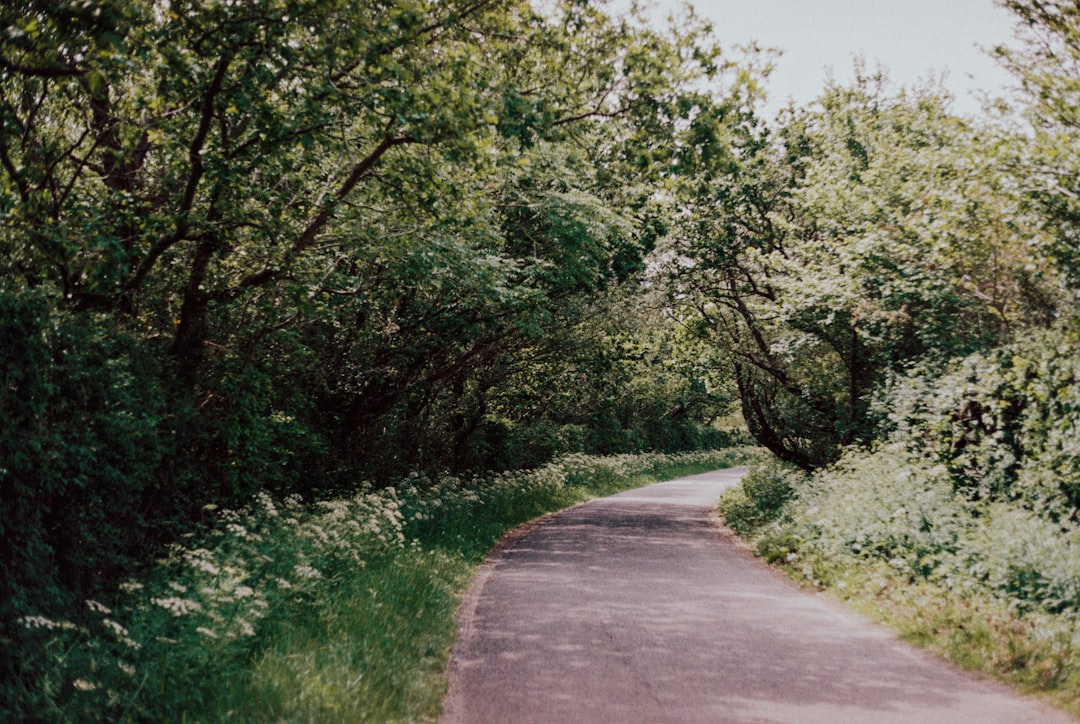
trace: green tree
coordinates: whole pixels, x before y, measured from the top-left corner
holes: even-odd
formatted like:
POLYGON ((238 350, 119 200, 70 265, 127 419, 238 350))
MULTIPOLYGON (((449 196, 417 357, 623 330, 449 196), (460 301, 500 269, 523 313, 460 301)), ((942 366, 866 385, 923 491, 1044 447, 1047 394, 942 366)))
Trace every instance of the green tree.
POLYGON ((1014 174, 1042 219, 1047 238, 1041 247, 1075 288, 1080 279, 1080 184, 1077 179, 1080 166, 1077 144, 1080 137, 1080 93, 1076 80, 1080 71, 1080 12, 1075 3, 1056 0, 1003 0, 1000 4, 1014 13, 1017 19, 1018 47, 1001 46, 995 49, 997 58, 1019 81, 1024 114, 1031 128, 1032 143, 1014 161, 1014 174))
MULTIPOLYGON (((40 328, 24 324, 16 330, 49 368, 111 386, 128 377, 149 397, 120 396, 148 413, 120 419, 144 439, 165 441, 131 462, 137 476, 103 465, 80 467, 79 484, 47 495, 0 464, 9 515, 28 507, 52 521, 41 536, 4 542, 9 549, 41 551, 45 577, 65 531, 84 529, 74 501, 93 500, 102 521, 118 521, 102 535, 101 561, 139 550, 141 531, 156 530, 155 544, 201 517, 204 504, 237 505, 260 489, 311 492, 359 484, 367 472, 384 477, 412 467, 470 467, 494 461, 500 425, 558 428, 542 402, 554 387, 583 412, 596 391, 617 389, 590 323, 611 291, 639 276, 660 224, 651 187, 672 159, 671 128, 691 119, 696 86, 724 67, 702 24, 692 20, 667 33, 650 30, 632 17, 612 19, 593 3, 568 0, 535 8, 524 0, 273 0, 257 3, 121 0, 100 2, 19 0, 0 7, 0 269, 13 310, 24 293, 36 319, 64 319, 71 343, 33 347, 40 328), (574 366, 590 369, 585 385, 568 375, 574 366), (532 397, 503 390, 522 381, 532 397)), ((13 456, 42 447, 79 454, 83 428, 122 429, 92 394, 68 403, 47 394, 43 419, 67 414, 80 428, 28 425, 3 439, 13 456)), ((24 408, 22 383, 0 389, 5 410, 24 408)))
POLYGON ((948 113, 948 97, 932 87, 888 95, 881 77, 862 74, 851 88, 829 87, 813 106, 789 112, 776 132, 760 129, 751 115, 734 127, 736 153, 696 151, 683 189, 691 211, 682 218, 671 261, 676 291, 690 301, 700 330, 720 341, 739 386, 745 419, 757 438, 784 460, 812 468, 833 460, 842 445, 871 441, 877 431, 867 403, 885 375, 924 357, 944 359, 995 344, 1026 323, 1045 323, 1055 315, 1056 285, 1028 248, 1039 239, 1034 218, 1024 212, 1001 161, 1013 141, 993 129, 974 126, 948 113))

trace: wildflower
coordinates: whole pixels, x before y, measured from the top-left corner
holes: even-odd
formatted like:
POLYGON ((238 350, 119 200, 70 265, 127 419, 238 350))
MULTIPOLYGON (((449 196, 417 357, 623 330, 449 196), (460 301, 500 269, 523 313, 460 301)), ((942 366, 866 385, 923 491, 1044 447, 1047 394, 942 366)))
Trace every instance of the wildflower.
POLYGON ((241 632, 242 635, 250 637, 255 635, 255 631, 251 624, 241 618, 238 622, 240 626, 241 632))
POLYGON ((179 593, 187 593, 187 587, 179 583, 175 582, 170 582, 168 585, 171 589, 179 593))
POLYGON ((283 590, 287 590, 293 588, 292 584, 287 580, 279 577, 276 581, 278 587, 283 590))
POLYGON ((102 623, 114 633, 117 637, 125 637, 128 635, 128 631, 120 624, 110 619, 103 619, 102 623))
POLYGON ((178 617, 189 613, 201 611, 202 607, 199 603, 186 599, 174 597, 160 598, 151 599, 153 603, 167 610, 174 616, 178 617))
POLYGON ((98 687, 95 683, 82 679, 76 679, 73 683, 73 685, 76 690, 89 692, 97 689, 98 687))
POLYGON ((135 675, 136 671, 135 667, 130 665, 123 662, 119 662, 118 666, 122 673, 132 678, 135 675))
POLYGON ((278 513, 277 509, 271 496, 264 491, 262 491, 256 495, 256 499, 266 515, 270 517, 277 517, 278 513))
POLYGON ((134 650, 140 649, 141 645, 130 637, 126 628, 116 622, 109 619, 104 619, 103 622, 113 633, 118 640, 126 646, 134 650))
POLYGON ((213 563, 211 552, 205 549, 200 548, 189 552, 187 556, 189 563, 197 570, 212 575, 219 575, 220 569, 213 563))
POLYGON ((237 523, 229 523, 224 527, 237 538, 243 539, 248 537, 248 532, 245 527, 237 523))
POLYGON ((65 621, 54 621, 41 616, 24 616, 17 620, 26 628, 31 629, 42 628, 48 630, 73 630, 77 628, 75 624, 65 621))
POLYGON ((218 637, 216 633, 210 629, 201 626, 196 628, 196 633, 200 634, 207 637, 216 639, 218 637))
POLYGON ((316 569, 308 565, 296 565, 293 570, 301 577, 307 579, 321 578, 321 573, 316 569))
POLYGON ((89 610, 107 615, 113 613, 109 608, 98 602, 93 600, 86 600, 86 605, 89 610))
POLYGON ((126 593, 133 593, 143 589, 144 588, 143 584, 133 581, 127 581, 119 585, 120 590, 126 593))
POLYGON ((234 595, 238 598, 248 598, 254 596, 255 592, 251 587, 247 586, 238 586, 234 591, 234 595))

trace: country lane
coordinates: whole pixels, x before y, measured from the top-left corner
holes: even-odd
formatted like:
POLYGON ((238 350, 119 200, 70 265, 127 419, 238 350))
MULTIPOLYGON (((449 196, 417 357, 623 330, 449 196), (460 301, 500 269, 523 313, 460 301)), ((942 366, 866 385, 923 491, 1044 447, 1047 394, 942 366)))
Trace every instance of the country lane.
POLYGON ((1072 718, 958 669, 900 641, 883 628, 814 593, 803 591, 755 558, 715 520, 714 507, 721 491, 737 482, 746 469, 730 469, 670 481, 587 503, 547 518, 506 538, 481 568, 460 611, 460 635, 453 653, 443 721, 447 724, 634 722, 724 723, 801 722, 855 723, 1072 722, 1072 718))

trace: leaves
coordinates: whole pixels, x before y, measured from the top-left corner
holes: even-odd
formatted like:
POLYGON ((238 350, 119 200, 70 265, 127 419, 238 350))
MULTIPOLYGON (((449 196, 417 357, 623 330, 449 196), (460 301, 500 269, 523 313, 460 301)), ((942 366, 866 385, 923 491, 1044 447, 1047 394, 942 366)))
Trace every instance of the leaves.
POLYGON ((828 86, 814 105, 789 111, 774 132, 759 130, 752 115, 727 119, 725 133, 689 128, 679 183, 684 212, 674 238, 669 275, 711 334, 729 351, 752 432, 782 458, 812 468, 837 456, 840 445, 872 440, 876 432, 866 404, 885 374, 924 358, 946 359, 1007 340, 1016 328, 1044 323, 1054 315, 1060 288, 1053 269, 1034 251, 1042 239, 1037 222, 1016 192, 1006 165, 1022 141, 997 128, 974 125, 948 113, 948 97, 933 86, 889 93, 882 78, 859 71, 852 87, 828 86))

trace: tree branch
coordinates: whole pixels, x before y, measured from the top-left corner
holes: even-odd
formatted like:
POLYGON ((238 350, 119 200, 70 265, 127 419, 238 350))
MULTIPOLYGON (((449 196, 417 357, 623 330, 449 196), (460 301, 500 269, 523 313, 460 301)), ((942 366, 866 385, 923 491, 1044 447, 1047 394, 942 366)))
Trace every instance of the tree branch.
POLYGON ((193 206, 197 190, 203 175, 202 151, 212 123, 214 101, 223 88, 225 76, 232 59, 230 54, 219 59, 213 78, 203 97, 200 109, 200 123, 189 147, 188 153, 191 170, 182 199, 176 211, 176 224, 172 231, 161 236, 151 248, 138 267, 133 275, 124 286, 125 290, 130 291, 138 288, 164 252, 186 236, 189 225, 188 217, 193 206))

